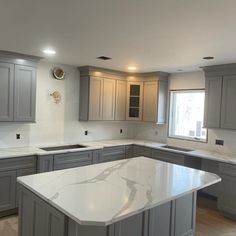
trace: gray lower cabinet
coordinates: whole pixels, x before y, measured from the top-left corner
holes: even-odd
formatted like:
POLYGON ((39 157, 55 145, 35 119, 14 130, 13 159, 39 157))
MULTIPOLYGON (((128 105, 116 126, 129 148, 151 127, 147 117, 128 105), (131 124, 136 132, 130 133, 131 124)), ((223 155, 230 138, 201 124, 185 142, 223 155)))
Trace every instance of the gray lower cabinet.
POLYGON ((0 63, 0 121, 12 121, 13 119, 13 103, 14 85, 14 65, 9 63, 0 63))
POLYGON ((8 210, 13 209, 17 206, 15 206, 16 200, 16 171, 12 170, 13 171, 1 171, 0 174, 0 187, 1 191, 0 198, 0 212, 8 210))
POLYGON ((236 187, 235 189, 236 183, 236 166, 234 165, 220 163, 220 175, 222 179, 222 181, 220 184, 220 188, 218 200, 218 207, 221 212, 227 216, 232 217, 230 218, 236 219, 236 200, 235 202, 236 196, 236 187))
POLYGON ((185 156, 181 154, 174 153, 167 151, 165 151, 154 149, 152 151, 152 158, 154 159, 163 161, 168 162, 174 164, 185 165, 185 156))
POLYGON ((70 153, 54 155, 54 170, 59 170, 63 169, 76 167, 89 165, 93 164, 93 152, 91 151, 80 151, 82 152, 70 153))
MULTIPOLYGON (((220 175, 219 170, 219 163, 215 161, 208 160, 202 159, 201 168, 204 172, 205 171, 217 174, 218 175, 220 175)), ((202 189, 202 192, 215 197, 218 197, 221 183, 217 183, 209 187, 202 189)))
POLYGON ((140 147, 139 150, 139 155, 141 156, 148 157, 152 157, 152 148, 146 147, 140 147))
POLYGON ((124 147, 123 145, 121 146, 109 147, 105 147, 102 152, 101 159, 100 157, 100 162, 105 162, 118 160, 125 159, 126 155, 125 145, 124 147))
POLYGON ((9 214, 8 211, 15 209, 18 205, 18 187, 16 183, 16 178, 19 176, 27 175, 36 173, 36 157, 34 156, 31 156, 27 157, 9 158, 0 160, 0 193, 1 191, 0 198, 0 216, 9 214))
POLYGON ((37 157, 37 173, 41 173, 46 172, 53 171, 54 167, 54 160, 53 155, 41 155, 37 157))
POLYGON ((126 145, 125 148, 125 158, 129 159, 127 158, 133 158, 134 156, 134 145, 126 145))
POLYGON ((65 228, 65 216, 60 212, 46 203, 35 195, 32 195, 30 191, 25 189, 23 192, 20 188, 20 198, 19 213, 20 211, 19 218, 19 236, 65 236, 66 229, 65 228))

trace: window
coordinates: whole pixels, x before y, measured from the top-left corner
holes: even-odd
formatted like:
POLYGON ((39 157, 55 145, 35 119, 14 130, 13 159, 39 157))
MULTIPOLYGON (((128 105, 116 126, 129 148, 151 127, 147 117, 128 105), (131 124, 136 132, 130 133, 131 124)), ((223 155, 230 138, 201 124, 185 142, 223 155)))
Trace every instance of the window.
POLYGON ((203 126, 204 108, 205 90, 180 90, 178 91, 171 91, 170 102, 170 106, 169 129, 169 137, 194 140, 199 141, 206 142, 207 130, 203 126))

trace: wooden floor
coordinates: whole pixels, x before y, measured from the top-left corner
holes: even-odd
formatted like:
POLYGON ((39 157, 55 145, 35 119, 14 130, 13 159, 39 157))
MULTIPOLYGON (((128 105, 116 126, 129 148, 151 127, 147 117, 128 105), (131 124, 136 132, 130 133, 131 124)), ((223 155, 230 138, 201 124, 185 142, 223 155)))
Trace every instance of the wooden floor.
MULTIPOLYGON (((205 206, 206 204, 205 205, 200 203, 199 205, 198 203, 197 214, 197 221, 196 234, 193 236, 236 236, 236 221, 232 221, 222 216, 215 210, 205 206)), ((8 217, 2 218, 0 220, 0 236, 17 236, 17 216, 12 216, 8 217)))

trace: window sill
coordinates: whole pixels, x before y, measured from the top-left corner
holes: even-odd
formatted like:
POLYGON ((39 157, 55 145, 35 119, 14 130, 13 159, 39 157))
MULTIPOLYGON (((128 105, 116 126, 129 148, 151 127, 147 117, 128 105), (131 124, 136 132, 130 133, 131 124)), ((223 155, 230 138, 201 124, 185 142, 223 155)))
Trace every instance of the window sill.
POLYGON ((184 137, 178 136, 168 136, 168 138, 173 139, 182 140, 186 141, 190 141, 200 143, 208 143, 208 140, 197 139, 184 137))

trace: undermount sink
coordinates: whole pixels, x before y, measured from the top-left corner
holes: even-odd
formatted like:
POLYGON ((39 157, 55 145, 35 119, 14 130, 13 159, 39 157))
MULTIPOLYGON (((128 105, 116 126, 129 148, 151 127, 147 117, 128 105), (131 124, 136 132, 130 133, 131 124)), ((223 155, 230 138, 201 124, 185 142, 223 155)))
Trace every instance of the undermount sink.
POLYGON ((66 145, 62 146, 58 146, 50 147, 39 148, 45 151, 57 151, 62 150, 73 149, 84 148, 87 146, 79 145, 66 145))
POLYGON ((162 148, 170 149, 179 151, 188 152, 193 151, 193 150, 180 147, 171 146, 169 145, 164 145, 166 146, 162 146, 162 148))

